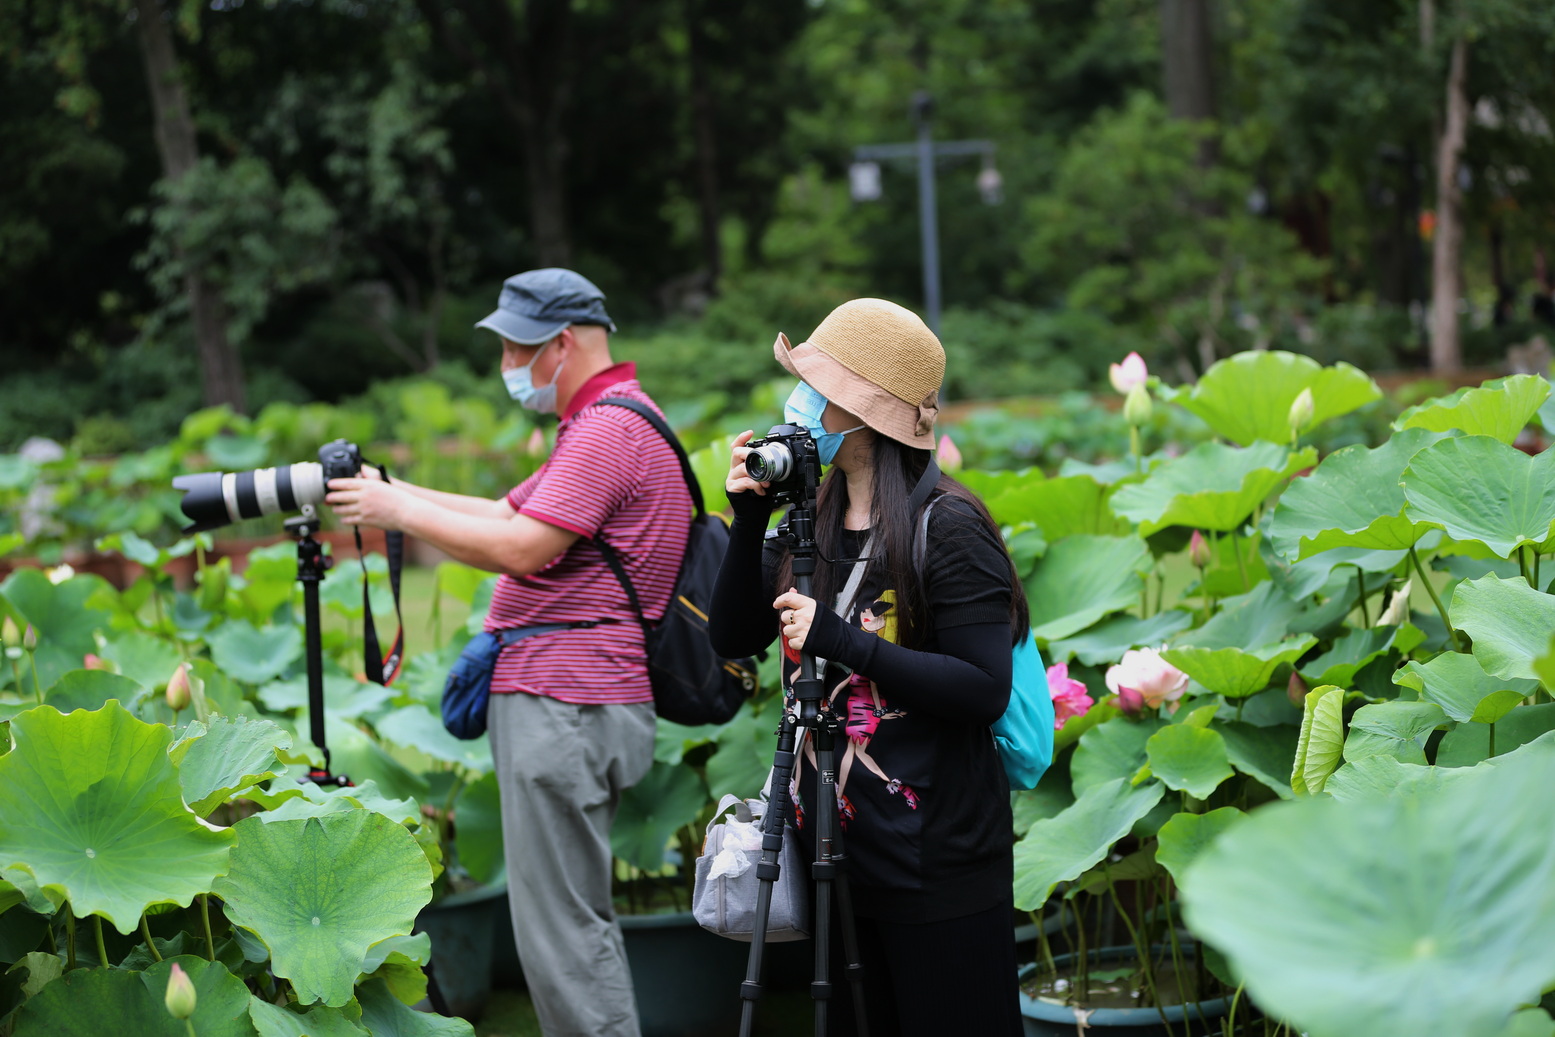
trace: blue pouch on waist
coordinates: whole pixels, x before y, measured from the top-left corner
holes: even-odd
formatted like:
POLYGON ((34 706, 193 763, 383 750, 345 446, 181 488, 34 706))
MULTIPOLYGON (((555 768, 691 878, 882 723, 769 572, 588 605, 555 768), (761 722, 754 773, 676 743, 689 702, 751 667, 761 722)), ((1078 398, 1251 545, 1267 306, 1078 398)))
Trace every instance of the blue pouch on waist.
POLYGON ((459 739, 475 739, 486 733, 490 688, 495 664, 503 646, 502 639, 492 632, 482 632, 470 640, 449 672, 441 700, 441 712, 444 727, 459 739))

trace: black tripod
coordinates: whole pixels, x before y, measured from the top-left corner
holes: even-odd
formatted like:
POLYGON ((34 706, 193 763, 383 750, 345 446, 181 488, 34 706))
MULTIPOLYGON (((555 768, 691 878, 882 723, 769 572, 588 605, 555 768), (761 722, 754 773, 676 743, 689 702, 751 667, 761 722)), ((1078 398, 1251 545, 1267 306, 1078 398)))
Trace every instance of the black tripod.
POLYGON ((285 520, 284 527, 297 541, 297 573, 304 590, 305 653, 308 687, 308 702, 311 739, 323 755, 323 765, 310 767, 306 780, 321 786, 349 787, 353 784, 345 775, 333 775, 326 741, 320 618, 319 585, 333 564, 333 558, 323 553, 322 546, 312 535, 320 529, 316 509, 311 504, 303 506, 299 516, 285 520))
MULTIPOLYGON (((832 895, 835 887, 846 963, 845 972, 852 989, 858 1034, 868 1037, 860 956, 837 811, 834 746, 843 721, 830 707, 813 655, 801 651, 799 676, 793 683, 794 704, 785 711, 778 735, 768 808, 763 819, 762 854, 757 866, 758 896, 746 978, 741 987, 742 1007, 740 1037, 751 1036, 756 1000, 761 996, 766 932, 774 884, 780 873, 780 857, 785 824, 791 810, 789 784, 798 761, 796 746, 800 727, 812 732, 816 756, 817 781, 815 806, 816 858, 813 864, 815 968, 810 994, 814 1000, 815 1037, 828 1034, 828 1011, 832 988, 830 977, 830 930, 832 895)), ((817 553, 814 536, 815 492, 820 466, 802 465, 801 484, 792 491, 794 503, 787 517, 787 539, 791 550, 795 590, 810 597, 817 553)))

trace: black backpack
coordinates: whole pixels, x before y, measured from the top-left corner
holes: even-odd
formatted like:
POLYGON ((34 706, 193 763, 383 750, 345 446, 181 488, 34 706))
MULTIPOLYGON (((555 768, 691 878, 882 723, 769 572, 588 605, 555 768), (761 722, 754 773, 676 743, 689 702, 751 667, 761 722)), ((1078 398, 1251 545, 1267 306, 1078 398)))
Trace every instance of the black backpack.
POLYGON ((647 621, 633 586, 617 553, 601 534, 592 539, 621 584, 644 630, 652 692, 657 716, 687 726, 722 723, 730 720, 756 687, 756 664, 753 658, 725 659, 713 651, 708 632, 708 616, 717 576, 728 541, 728 528, 720 517, 705 512, 699 483, 676 436, 652 409, 636 400, 604 397, 595 403, 626 407, 643 416, 676 452, 695 508, 685 553, 664 618, 655 626, 647 621))

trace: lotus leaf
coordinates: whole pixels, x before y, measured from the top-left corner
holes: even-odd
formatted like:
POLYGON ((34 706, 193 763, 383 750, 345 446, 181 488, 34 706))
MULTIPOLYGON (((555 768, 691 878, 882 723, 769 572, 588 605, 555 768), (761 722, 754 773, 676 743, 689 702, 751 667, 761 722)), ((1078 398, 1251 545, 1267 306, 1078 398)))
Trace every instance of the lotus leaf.
MULTIPOLYGON (((1358 671, 1391 648, 1400 634, 1402 628, 1389 625, 1360 629, 1351 628, 1334 641, 1329 651, 1297 667, 1311 687, 1326 684, 1350 687, 1358 671)), ((1405 635, 1412 641, 1420 632, 1405 635)))
POLYGON ((1308 477, 1292 481, 1274 511, 1269 533, 1274 548, 1293 562, 1335 547, 1355 547, 1370 550, 1404 550, 1412 547, 1429 526, 1405 516, 1406 500, 1399 479, 1416 452, 1444 437, 1443 433, 1414 429, 1398 433, 1374 450, 1357 445, 1342 448, 1327 456, 1308 477))
POLYGON ((1344 692, 1330 685, 1310 690, 1304 700, 1303 719, 1292 770, 1291 787, 1295 794, 1316 794, 1322 791, 1326 780, 1340 764, 1345 738, 1343 715, 1344 692))
POLYGON ((1143 537, 1173 525, 1228 533, 1239 528, 1269 495, 1292 475, 1317 463, 1316 450, 1290 451, 1273 443, 1259 442, 1243 449, 1209 441, 1155 469, 1143 482, 1122 487, 1111 498, 1113 512, 1136 523, 1143 537))
POLYGON ((1480 541, 1504 559, 1526 543, 1545 550, 1555 528, 1555 451, 1545 451, 1534 458, 1489 436, 1468 436, 1434 443, 1416 453, 1401 476, 1410 520, 1437 524, 1458 541, 1480 541))
POLYGON ((1492 738, 1496 752, 1506 754, 1555 730, 1555 703, 1542 703, 1513 709, 1494 725, 1463 724, 1445 734, 1436 749, 1435 762, 1438 767, 1469 767, 1491 758, 1492 738))
POLYGON ((296 625, 274 625, 258 628, 244 621, 228 621, 211 632, 207 638, 215 664, 236 679, 253 684, 262 684, 280 675, 294 662, 301 659, 303 650, 302 633, 296 625))
POLYGON ((223 899, 228 920, 256 935, 270 949, 273 972, 290 981, 300 1003, 340 1006, 351 1000, 354 982, 370 947, 387 938, 410 933, 418 911, 431 900, 432 867, 407 829, 374 811, 358 810, 321 817, 267 823, 254 816, 233 826, 239 840, 232 854, 231 871, 216 882, 213 890, 223 899))
POLYGON ((1470 435, 1485 435, 1510 444, 1535 415, 1550 393, 1549 383, 1542 377, 1534 375, 1515 375, 1486 382, 1479 386, 1461 389, 1448 396, 1426 402, 1404 412, 1392 425, 1397 430, 1423 428, 1435 431, 1460 430, 1470 435))
POLYGON ((148 689, 153 689, 165 685, 182 659, 177 647, 165 639, 137 630, 118 632, 105 640, 99 654, 114 665, 119 673, 148 689))
POLYGON ((1546 689, 1555 689, 1555 634, 1552 634, 1545 653, 1534 661, 1534 672, 1546 689))
POLYGON ((1496 678, 1485 672, 1473 655, 1447 651, 1424 663, 1412 660, 1394 674, 1393 683, 1416 690, 1424 701, 1438 704, 1450 719, 1459 722, 1494 723, 1524 698, 1537 690, 1538 682, 1533 680, 1496 678))
POLYGON ((1187 867, 1223 833, 1244 819, 1247 815, 1233 807, 1221 807, 1203 814, 1179 813, 1161 827, 1158 838, 1159 842, 1156 859, 1180 884, 1187 867))
POLYGON ((664 866, 664 850, 677 829, 693 821, 708 799, 708 793, 701 777, 689 767, 664 765, 656 762, 642 780, 623 793, 611 837, 612 850, 616 856, 646 871, 652 871, 664 866))
POLYGON ((1138 602, 1143 583, 1143 574, 1151 570, 1152 560, 1148 546, 1138 537, 1111 537, 1075 535, 1054 543, 1025 583, 1034 635, 1045 641, 1064 638, 1084 630, 1106 615, 1138 602))
POLYGON ((186 972, 196 992, 197 1006, 189 1022, 199 1037, 256 1037, 246 1009, 252 997, 245 985, 222 965, 191 955, 183 955, 157 963, 142 972, 102 968, 74 970, 45 987, 17 1011, 15 1037, 99 1037, 108 1033, 120 1037, 183 1037, 188 1032, 183 1022, 173 1018, 165 1006, 165 991, 174 962, 186 972))
POLYGON ((12 719, 13 752, 0 757, 0 786, 8 791, 0 800, 0 874, 21 886, 26 875, 55 907, 68 901, 75 916, 102 915, 122 933, 134 932, 147 908, 158 903, 186 906, 226 869, 233 835, 207 829, 185 805, 178 776, 166 752, 172 736, 166 727, 144 724, 115 701, 96 711, 63 714, 45 705, 12 719))
POLYGON ((495 773, 488 772, 461 788, 455 807, 456 819, 455 832, 459 861, 474 880, 484 883, 500 880, 504 873, 504 854, 499 793, 495 773))
POLYGON ((1195 646, 1172 647, 1162 653, 1162 658, 1178 668, 1209 691, 1230 698, 1244 698, 1267 688, 1279 667, 1292 663, 1317 641, 1309 635, 1248 650, 1231 647, 1214 649, 1195 646))
POLYGON ((370 779, 356 785, 324 788, 310 781, 283 784, 277 791, 269 793, 253 792, 247 797, 269 808, 257 817, 266 822, 321 816, 360 809, 374 811, 398 823, 410 826, 420 824, 422 817, 420 806, 415 799, 393 799, 385 796, 370 779))
POLYGON ((1070 763, 1072 788, 1077 797, 1088 789, 1117 778, 1131 779, 1148 760, 1146 747, 1150 738, 1166 724, 1159 717, 1147 716, 1136 721, 1105 723, 1096 725, 1082 735, 1070 763))
POLYGON ((1555 841, 1530 835, 1548 830, 1548 764, 1530 757, 1452 783, 1438 795, 1343 803, 1328 799, 1268 806, 1222 836, 1189 868, 1182 885, 1188 924, 1229 956, 1258 1003, 1314 1037, 1412 1037, 1427 1032, 1461 1037, 1499 1037, 1512 1014, 1555 984, 1555 951, 1547 937, 1555 923, 1555 841))
POLYGON ((457 764, 474 771, 489 771, 493 766, 489 739, 458 740, 446 730, 438 716, 425 706, 417 704, 402 707, 382 717, 375 726, 381 738, 393 744, 416 749, 437 760, 457 764))
POLYGON ((1116 661, 1128 649, 1159 645, 1169 637, 1192 625, 1192 614, 1182 610, 1174 609, 1160 612, 1147 619, 1126 615, 1116 616, 1092 627, 1085 632, 1049 643, 1047 653, 1050 662, 1059 662, 1074 658, 1087 665, 1096 665, 1116 661))
POLYGON ((1295 798, 1287 778, 1291 774, 1296 752, 1299 729, 1284 724, 1266 727, 1234 721, 1227 721, 1216 725, 1225 743, 1228 760, 1235 769, 1255 779, 1284 799, 1295 798))
POLYGON ((772 767, 776 741, 774 734, 779 724, 781 704, 774 697, 763 702, 753 698, 742 705, 734 718, 720 729, 718 735, 718 750, 707 760, 706 775, 709 796, 715 801, 730 793, 746 797, 762 787, 772 767))
POLYGON ((1197 799, 1206 799, 1223 781, 1234 773, 1228 761, 1226 745, 1219 732, 1183 724, 1165 726, 1151 736, 1146 745, 1146 752, 1151 772, 1171 789, 1185 792, 1197 799))
POLYGON ((1303 389, 1311 389, 1314 409, 1309 428, 1380 398, 1381 392, 1369 376, 1351 365, 1342 362, 1326 369, 1308 357, 1282 351, 1245 351, 1212 364, 1190 393, 1175 393, 1175 401, 1204 420, 1217 434, 1244 446, 1259 440, 1285 443, 1292 438, 1288 418, 1291 405, 1303 389))
POLYGON ((1114 515, 1107 503, 1112 489, 1086 474, 1046 479, 1030 479, 1005 488, 998 496, 985 501, 996 521, 1003 525, 1017 525, 1024 522, 1035 523, 1049 543, 1073 534, 1126 535, 1131 532, 1131 526, 1114 515))
POLYGON ((46 691, 46 701, 64 714, 78 710, 97 710, 111 699, 116 699, 134 709, 147 692, 140 684, 124 676, 106 671, 78 669, 67 671, 46 691))
POLYGON ((1111 848, 1160 802, 1166 786, 1154 781, 1135 788, 1123 777, 1088 787, 1071 806, 1054 818, 1037 821, 1015 847, 1014 905, 1021 910, 1036 910, 1044 906, 1056 883, 1075 880, 1101 860, 1111 848))
POLYGON ((252 996, 249 1003, 249 1017, 259 1037, 371 1037, 370 1032, 359 1023, 360 1008, 354 1005, 338 1008, 316 1005, 304 1011, 275 1005, 252 996))
POLYGON ((375 1037, 476 1037, 471 1024, 462 1019, 445 1017, 416 1011, 395 997, 383 980, 376 979, 364 982, 359 990, 359 1001, 362 1011, 362 1022, 375 1037))
POLYGON ((1285 638, 1292 623, 1301 611, 1301 605, 1285 596, 1270 582, 1264 582, 1246 594, 1223 600, 1220 611, 1201 626, 1186 631, 1174 638, 1174 646, 1190 645, 1201 648, 1249 648, 1275 644, 1285 638))
POLYGON ((233 795, 269 779, 284 770, 277 755, 278 750, 289 748, 292 737, 272 722, 241 716, 234 718, 216 715, 205 724, 191 724, 183 739, 170 749, 169 755, 177 767, 185 798, 195 813, 204 818, 219 804, 233 795))
POLYGON ((64 672, 82 667, 84 655, 98 651, 92 632, 110 625, 111 614, 89 602, 99 593, 115 595, 110 585, 100 577, 81 573, 57 585, 38 569, 20 568, 0 583, 0 594, 16 612, 19 624, 30 623, 37 631, 38 645, 34 658, 41 686, 48 689, 64 672))
POLYGON ((1535 590, 1519 579, 1504 580, 1494 576, 1460 584, 1454 592, 1451 609, 1454 625, 1473 637, 1473 655, 1486 672, 1502 679, 1519 678, 1538 680, 1539 676, 1534 664, 1549 650, 1551 631, 1555 629, 1555 597, 1535 590))
MULTIPOLYGON (((358 720, 379 711, 394 699, 394 692, 379 684, 355 679, 335 669, 333 662, 328 661, 322 676, 325 708, 330 716, 344 720, 358 720)), ((267 709, 278 714, 307 709, 309 693, 306 674, 268 682, 258 689, 258 700, 267 709)), ((447 679, 446 667, 440 677, 447 679)))

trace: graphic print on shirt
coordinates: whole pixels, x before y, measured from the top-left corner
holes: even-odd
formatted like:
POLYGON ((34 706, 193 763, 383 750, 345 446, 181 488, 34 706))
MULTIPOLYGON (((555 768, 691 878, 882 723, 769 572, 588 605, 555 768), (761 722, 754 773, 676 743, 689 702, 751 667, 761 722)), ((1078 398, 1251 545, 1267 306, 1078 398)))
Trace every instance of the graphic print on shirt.
MULTIPOLYGON (((850 674, 833 688, 830 695, 831 708, 843 715, 847 746, 837 767, 838 822, 845 831, 857 812, 845 792, 855 760, 883 783, 887 792, 896 797, 910 810, 918 809, 919 797, 911 786, 889 775, 867 750, 881 722, 906 717, 907 711, 891 708, 873 681, 861 674, 850 674)), ((846 620, 895 644, 898 620, 895 612, 896 596, 892 589, 865 603, 846 620)), ((804 827, 796 772, 791 785, 791 799, 794 805, 796 826, 804 827)), ((802 749, 813 768, 816 763, 813 744, 807 731, 802 749)), ((790 682, 798 675, 797 666, 790 676, 790 682)), ((797 652, 790 659, 797 664, 797 652)))

